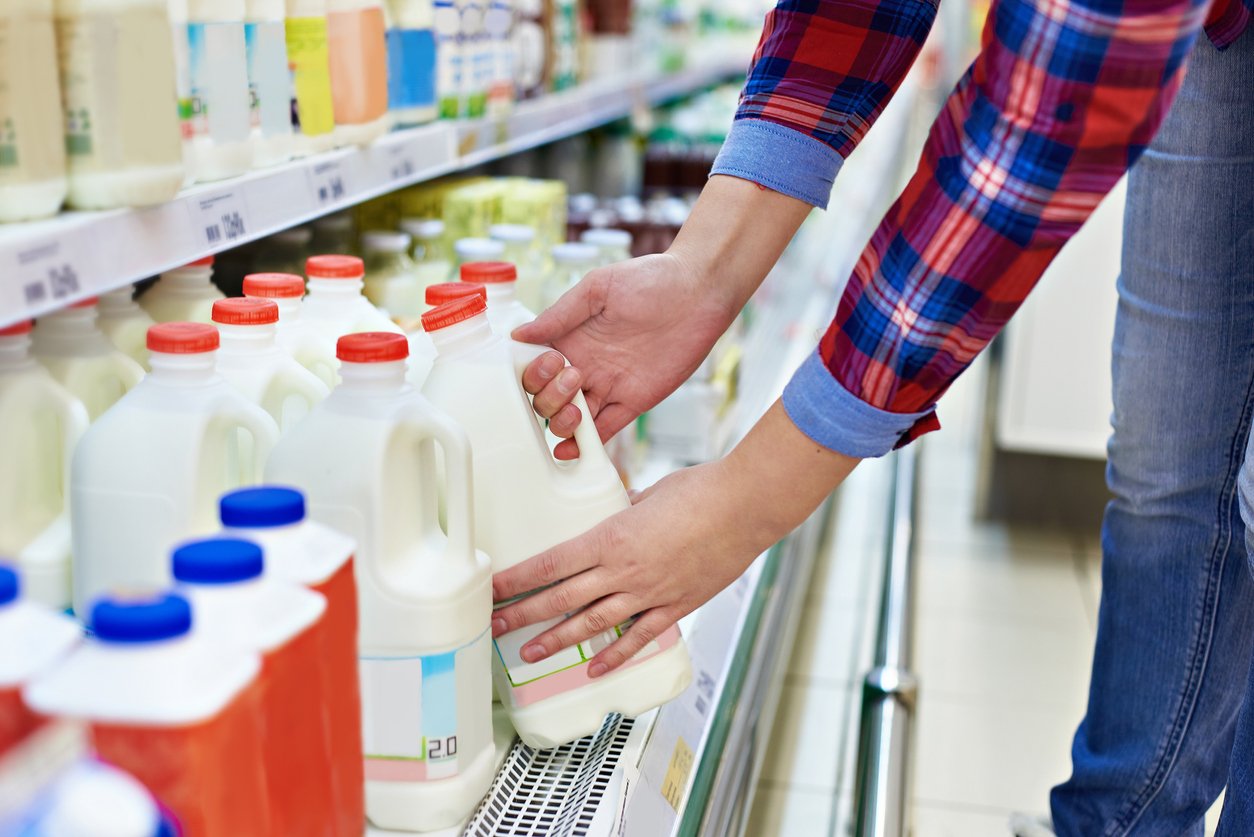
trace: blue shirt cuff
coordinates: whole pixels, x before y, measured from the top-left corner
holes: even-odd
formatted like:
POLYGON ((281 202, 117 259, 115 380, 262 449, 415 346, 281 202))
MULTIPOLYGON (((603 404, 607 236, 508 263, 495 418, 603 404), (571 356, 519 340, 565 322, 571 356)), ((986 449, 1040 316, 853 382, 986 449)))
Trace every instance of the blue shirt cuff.
POLYGON ((820 208, 826 209, 834 180, 844 160, 831 146, 802 132, 762 119, 735 119, 711 170, 711 174, 728 175, 752 181, 820 208))
POLYGON ((800 367, 785 388, 782 399, 786 412, 799 429, 815 442, 829 449, 848 456, 859 458, 879 457, 891 451, 919 420, 934 411, 928 410, 916 413, 894 413, 871 406, 851 393, 830 373, 816 350, 800 367))

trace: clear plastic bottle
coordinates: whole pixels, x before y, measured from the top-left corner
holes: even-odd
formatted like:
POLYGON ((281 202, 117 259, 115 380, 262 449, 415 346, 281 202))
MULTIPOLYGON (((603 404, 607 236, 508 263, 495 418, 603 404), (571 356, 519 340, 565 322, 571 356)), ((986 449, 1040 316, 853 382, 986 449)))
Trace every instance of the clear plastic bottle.
POLYGON ((392 125, 388 107, 388 76, 385 17, 381 0, 327 0, 327 18, 331 84, 336 126, 337 144, 365 145, 387 132, 392 125))
POLYGON ((489 227, 489 236, 505 244, 505 250, 502 260, 513 264, 517 271, 517 297, 525 306, 533 311, 543 310, 542 288, 544 279, 541 250, 537 245, 535 228, 521 224, 496 224, 489 227))
POLYGON ((407 218, 400 221, 400 228, 411 236, 413 242, 412 257, 416 264, 416 273, 420 286, 425 288, 431 285, 447 281, 451 272, 451 268, 446 246, 444 221, 437 219, 421 219, 407 218))
POLYGON ((410 257, 411 238, 407 233, 376 230, 364 232, 361 237, 366 269, 364 292, 369 300, 395 320, 415 320, 425 309, 423 302, 423 288, 418 281, 417 266, 410 257))
POLYGON ((67 191, 65 143, 54 141, 64 133, 60 104, 53 0, 10 0, 0 11, 0 125, 5 126, 0 132, 0 223, 52 216, 59 210, 67 191))
POLYGON ((278 308, 279 316, 276 340, 296 361, 313 373, 331 389, 338 383, 338 362, 335 357, 334 341, 308 321, 302 318, 302 299, 305 293, 305 280, 298 274, 261 273, 244 276, 243 292, 246 297, 274 300, 278 308))
POLYGON ((134 287, 129 284, 123 288, 101 294, 98 306, 98 325, 118 350, 130 357, 147 370, 148 366, 148 354, 146 339, 148 329, 156 323, 134 299, 134 287))
POLYGON ((503 242, 494 239, 471 237, 459 239, 454 242, 454 248, 455 261, 448 279, 454 282, 460 278, 460 266, 468 262, 489 261, 498 261, 504 259, 505 247, 503 242))
POLYGON ((245 38, 250 99, 250 125, 254 167, 266 167, 287 161, 293 156, 294 148, 291 108, 293 89, 288 63, 285 27, 285 0, 245 0, 245 38))
POLYGON ((226 295, 212 282, 214 256, 208 256, 161 275, 156 284, 139 297, 139 304, 155 322, 191 322, 212 323, 212 304, 226 295))
POLYGON ((599 257, 599 250, 593 245, 580 242, 569 242, 554 246, 551 251, 553 268, 546 280, 544 294, 545 308, 549 307, 568 290, 580 281, 586 274, 597 266, 599 257))
POLYGON ((286 16, 285 29, 287 53, 292 80, 291 118, 294 135, 293 153, 298 157, 330 150, 335 146, 335 119, 330 70, 326 0, 285 0, 286 16))
POLYGON ((97 325, 96 298, 89 298, 38 320, 33 337, 33 353, 54 378, 86 406, 91 420, 95 421, 144 377, 144 369, 135 361, 118 350, 97 325))
POLYGON ((176 94, 175 65, 166 0, 96 0, 92 2, 60 2, 56 4, 57 38, 69 179, 68 202, 78 209, 101 209, 158 204, 174 198, 183 183, 185 174, 176 94))
POLYGON ((434 28, 434 0, 389 0, 391 23, 388 33, 389 87, 389 106, 397 126, 412 126, 432 121, 438 117, 436 90, 437 55, 434 28))
POLYGON ((603 266, 629 260, 631 256, 633 237, 627 230, 599 227, 594 227, 583 232, 580 237, 581 242, 595 246, 599 253, 598 266, 603 266))

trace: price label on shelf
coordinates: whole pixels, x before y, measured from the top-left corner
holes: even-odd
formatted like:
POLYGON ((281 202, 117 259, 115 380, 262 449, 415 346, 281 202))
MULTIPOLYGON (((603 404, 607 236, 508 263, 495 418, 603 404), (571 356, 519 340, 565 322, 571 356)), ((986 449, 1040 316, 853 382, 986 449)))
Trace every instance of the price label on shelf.
POLYGON ((394 182, 411 179, 419 170, 412 145, 408 143, 397 143, 387 149, 387 163, 389 180, 394 182))
POLYGON ((252 228, 246 205, 242 193, 231 190, 195 196, 188 204, 193 216, 193 220, 201 234, 206 245, 212 248, 217 248, 243 241, 249 234, 252 228))
POLYGON ((347 167, 341 160, 327 160, 310 166, 307 170, 314 201, 320 208, 342 202, 349 194, 347 167))
POLYGON ((22 301, 28 310, 37 311, 46 310, 79 294, 83 289, 80 272, 61 240, 55 239, 39 244, 35 244, 17 251, 16 255, 18 279, 22 301))

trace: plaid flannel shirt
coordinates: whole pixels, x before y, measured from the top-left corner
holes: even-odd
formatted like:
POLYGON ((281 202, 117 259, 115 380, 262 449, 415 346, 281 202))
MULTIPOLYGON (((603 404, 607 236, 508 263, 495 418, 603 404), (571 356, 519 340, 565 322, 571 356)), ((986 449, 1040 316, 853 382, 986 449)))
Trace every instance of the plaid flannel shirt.
MULTIPOLYGON (((983 34, 981 52, 949 97, 929 134, 919 167, 861 254, 828 332, 785 389, 784 406, 796 425, 819 444, 852 456, 878 456, 938 426, 935 402, 1017 310, 1048 264, 1150 142, 1178 89, 1187 56, 1202 27, 1219 49, 1234 41, 1250 23, 1252 0, 994 0, 983 34)), ((919 52, 935 16, 936 0, 782 0, 768 16, 732 128, 711 173, 740 177, 822 207, 841 163, 881 112, 919 52)))

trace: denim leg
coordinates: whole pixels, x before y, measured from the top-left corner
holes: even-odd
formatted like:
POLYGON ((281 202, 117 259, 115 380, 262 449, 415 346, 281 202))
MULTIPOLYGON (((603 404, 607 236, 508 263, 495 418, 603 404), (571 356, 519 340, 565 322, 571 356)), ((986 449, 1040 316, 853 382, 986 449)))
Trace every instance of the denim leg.
POLYGON ((1062 837, 1201 836, 1203 814, 1223 787, 1254 645, 1254 584, 1249 577, 1237 485, 1246 451, 1254 399, 1254 33, 1248 33, 1222 54, 1200 37, 1180 94, 1151 147, 1130 173, 1114 349, 1114 431, 1109 444, 1108 484, 1113 495, 1102 524, 1103 588, 1087 712, 1072 746, 1073 774, 1050 795, 1055 828, 1062 837))

